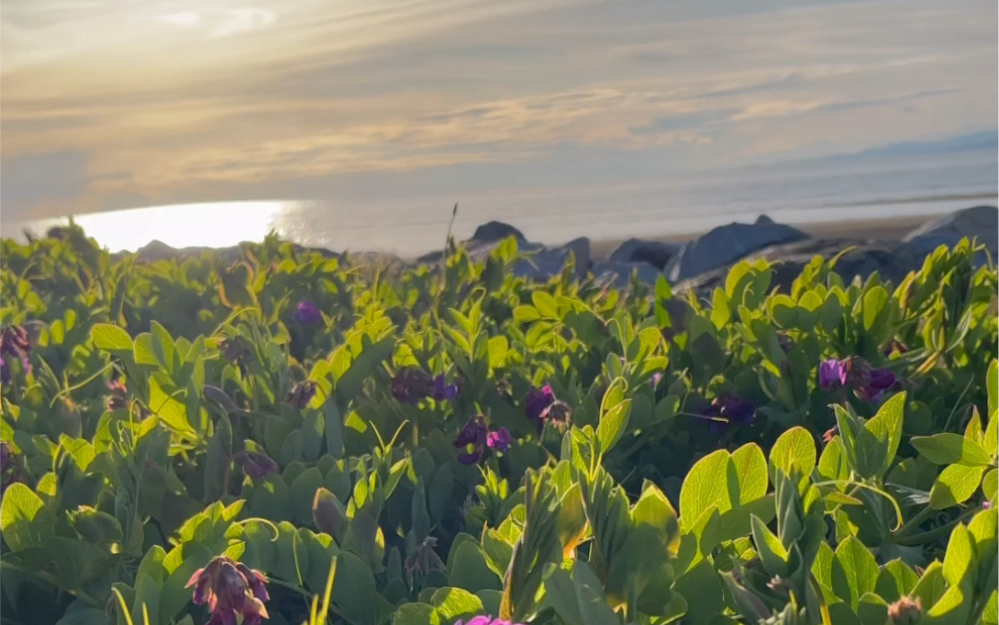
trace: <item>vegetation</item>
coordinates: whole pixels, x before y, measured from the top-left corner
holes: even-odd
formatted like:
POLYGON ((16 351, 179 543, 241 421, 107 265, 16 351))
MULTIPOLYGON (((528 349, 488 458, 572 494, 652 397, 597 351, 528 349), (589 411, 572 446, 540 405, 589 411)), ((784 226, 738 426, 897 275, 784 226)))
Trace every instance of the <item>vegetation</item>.
POLYGON ((872 278, 847 284, 820 258, 805 268, 788 293, 772 292, 767 262, 739 263, 707 303, 673 294, 666 282, 618 291, 576 278, 573 266, 545 285, 512 276, 519 255, 511 238, 480 262, 453 248, 439 267, 414 268, 390 277, 271 239, 242 247, 231 265, 216 254, 142 264, 130 255, 115 261, 73 226, 55 238, 2 245, 2 470, 0 611, 4 623, 45 625, 234 623, 392 625, 521 623, 563 625, 782 623, 786 624, 999 623, 997 600, 997 271, 992 265, 975 270, 971 244, 939 249, 897 287, 872 278))

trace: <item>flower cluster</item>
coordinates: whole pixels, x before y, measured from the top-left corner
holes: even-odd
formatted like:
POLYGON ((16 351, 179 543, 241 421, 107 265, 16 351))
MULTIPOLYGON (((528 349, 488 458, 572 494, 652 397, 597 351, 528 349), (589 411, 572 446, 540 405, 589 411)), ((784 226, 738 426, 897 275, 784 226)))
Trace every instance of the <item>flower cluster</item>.
POLYGON ((706 407, 700 411, 700 415, 707 420, 710 431, 714 434, 720 434, 733 425, 737 424, 750 425, 753 421, 755 414, 755 408, 753 404, 734 393, 723 393, 717 397, 706 407))
POLYGON ((194 587, 193 602, 198 605, 207 604, 211 615, 206 625, 236 625, 237 615, 241 615, 243 625, 259 625, 263 619, 269 618, 264 602, 269 600, 265 577, 258 572, 225 556, 216 556, 206 567, 196 570, 185 587, 194 587))
POLYGON ((858 398, 864 401, 875 403, 879 402, 885 393, 895 387, 897 383, 897 379, 894 373, 888 369, 872 367, 868 362, 858 357, 850 357, 840 360, 833 359, 824 361, 819 365, 819 385, 823 390, 831 392, 844 388, 850 388, 858 398))
POLYGON ((11 364, 12 360, 20 360, 26 373, 30 371, 29 357, 32 349, 26 329, 20 326, 10 325, 0 329, 0 380, 5 385, 9 383, 12 377, 11 364))
POLYGON ((469 465, 474 464, 479 460, 487 448, 500 453, 506 452, 510 444, 510 435, 506 428, 490 431, 484 415, 475 415, 463 426, 454 442, 454 447, 464 450, 458 456, 458 460, 463 464, 469 465))
POLYGON ((318 325, 324 322, 322 313, 314 303, 309 301, 304 301, 299 303, 297 308, 293 314, 292 317, 295 322, 305 325, 318 325))
POLYGON ((108 393, 105 397, 105 404, 108 411, 114 411, 126 408, 127 392, 125 386, 120 380, 113 380, 108 382, 106 388, 108 393))
POLYGON ((399 371, 392 379, 392 394, 397 401, 411 405, 416 405, 421 399, 432 398, 438 401, 453 400, 457 397, 458 389, 457 384, 447 384, 445 376, 441 375, 432 378, 429 374, 419 369, 408 367, 399 371))
MULTIPOLYGON (((531 420, 536 422, 539 434, 544 428, 545 424, 550 423, 562 433, 572 422, 572 409, 568 404, 559 400, 555 397, 550 385, 546 385, 540 389, 532 387, 524 399, 524 410, 527 417, 531 420)), ((653 382, 653 387, 657 381, 654 377, 653 382)))

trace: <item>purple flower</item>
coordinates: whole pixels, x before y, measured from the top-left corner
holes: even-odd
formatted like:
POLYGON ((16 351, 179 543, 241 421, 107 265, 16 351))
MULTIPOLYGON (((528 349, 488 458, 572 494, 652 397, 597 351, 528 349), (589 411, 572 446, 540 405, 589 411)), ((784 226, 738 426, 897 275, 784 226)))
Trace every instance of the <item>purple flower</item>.
POLYGON ((206 567, 199 569, 194 573, 185 587, 194 587, 192 601, 199 606, 207 603, 211 617, 206 625, 235 625, 237 615, 241 615, 243 625, 258 625, 269 616, 264 603, 270 599, 266 587, 266 578, 258 572, 225 556, 216 556, 206 567))
POLYGON ((715 434, 721 434, 729 427, 737 424, 748 425, 752 423, 755 413, 754 405, 733 393, 724 393, 713 400, 710 405, 701 410, 701 415, 708 420, 711 432, 715 434))
POLYGON ((294 321, 306 325, 317 325, 323 323, 323 315, 316 305, 310 301, 303 301, 298 304, 297 310, 292 315, 294 321))
POLYGON ((399 371, 392 379, 391 388, 394 398, 401 403, 416 405, 421 400, 433 394, 435 381, 426 373, 419 369, 408 367, 399 371))
POLYGON ((311 379, 297 384, 288 392, 284 398, 285 403, 294 408, 301 410, 307 407, 315 395, 317 390, 317 383, 311 379))
POLYGON ((991 509, 992 506, 990 501, 984 501, 982 504, 982 509, 986 510, 991 509))
POLYGON ((891 389, 895 385, 897 380, 895 375, 892 371, 882 368, 870 369, 861 383, 855 389, 855 394, 864 401, 875 403, 879 402, 885 392, 891 389))
POLYGON ((785 353, 789 352, 793 345, 793 343, 787 333, 783 332, 778 332, 777 335, 778 342, 780 347, 785 353))
POLYGON ((847 379, 847 369, 842 361, 834 359, 822 361, 819 366, 819 386, 824 390, 832 392, 846 385, 847 379))
POLYGON ((27 331, 24 327, 15 325, 9 325, 0 329, 0 356, 13 356, 21 358, 25 357, 31 353, 32 349, 27 331))
POLYGON ((11 370, 9 365, 6 360, 0 355, 0 383, 5 385, 9 384, 12 378, 11 370))
POLYGON ((524 405, 524 409, 527 417, 532 420, 541 420, 543 412, 556 400, 550 385, 546 385, 539 389, 532 387, 525 398, 524 405))
POLYGON ((650 385, 654 391, 658 386, 660 382, 664 376, 661 372, 655 372, 651 377, 650 381, 650 385))
POLYGON ((242 469, 245 475, 255 479, 264 479, 268 474, 279 472, 279 465, 272 459, 263 453, 243 451, 236 455, 242 458, 242 469))
POLYGON ((544 410, 541 416, 542 423, 551 423, 559 432, 563 432, 571 425, 572 419, 572 409, 567 403, 556 400, 544 410))
POLYGON ((483 453, 486 447, 489 432, 485 417, 481 415, 477 415, 470 418, 459 433, 453 444, 457 448, 464 450, 457 456, 461 464, 470 465, 476 463, 483 453))
POLYGON ((487 439, 487 447, 495 451, 502 453, 506 452, 509 448, 511 439, 508 430, 505 428, 499 428, 501 429, 489 432, 487 439))
POLYGON ((434 378, 432 395, 437 401, 454 400, 457 396, 458 392, 458 388, 456 384, 446 384, 445 376, 443 374, 434 378))

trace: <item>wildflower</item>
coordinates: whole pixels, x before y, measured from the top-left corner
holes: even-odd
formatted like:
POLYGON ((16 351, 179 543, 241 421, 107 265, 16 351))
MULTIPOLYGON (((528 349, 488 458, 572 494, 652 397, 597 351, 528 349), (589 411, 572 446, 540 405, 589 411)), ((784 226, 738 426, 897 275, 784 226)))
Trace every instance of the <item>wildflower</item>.
POLYGON ((570 426, 572 421, 572 409, 567 403, 556 400, 545 409, 541 416, 542 423, 550 423, 561 433, 570 426))
POLYGON ((192 601, 199 606, 207 603, 211 616, 207 625, 235 625, 237 615, 241 615, 243 625, 259 625, 263 619, 269 618, 264 602, 269 600, 265 577, 258 572, 225 556, 216 556, 206 567, 199 569, 194 573, 185 587, 194 587, 192 601))
POLYGON ((918 597, 903 596, 897 601, 889 605, 888 612, 889 622, 895 625, 911 625, 916 623, 921 619, 922 613, 922 608, 921 599, 918 597))
POLYGON ((404 565, 406 573, 410 575, 418 574, 424 576, 435 570, 445 570, 446 566, 436 552, 434 548, 437 543, 437 539, 429 535, 406 559, 404 565))
POLYGON ((242 451, 237 455, 242 458, 242 469, 245 475, 255 479, 264 479, 268 474, 279 472, 279 465, 272 459, 263 453, 246 451, 242 451))
POLYGON ((525 398, 524 405, 525 412, 527 417, 532 420, 538 421, 542 419, 542 415, 545 411, 555 400, 553 392, 550 385, 546 385, 539 389, 532 387, 525 398))
POLYGON ((982 509, 985 510, 991 509, 992 505, 990 501, 987 500, 982 503, 982 509))
POLYGON ((459 433, 454 442, 455 448, 464 449, 463 453, 459 453, 458 460, 463 464, 470 465, 476 463, 484 452, 487 442, 489 432, 484 416, 477 415, 470 418, 459 433))
POLYGON ((398 402, 415 405, 421 400, 431 395, 434 389, 434 380, 422 370, 413 368, 404 368, 394 376, 391 386, 393 395, 398 402))
POLYGON ((488 448, 498 452, 503 453, 507 451, 510 445, 511 438, 507 428, 501 428, 498 430, 489 432, 486 443, 488 448))
POLYGON ((301 410, 307 407, 315 395, 317 390, 317 383, 311 379, 297 384, 285 395, 284 402, 294 408, 301 410))
POLYGON ((892 388, 897 381, 894 373, 887 369, 880 368, 878 369, 871 369, 866 377, 863 381, 855 390, 855 394, 861 399, 869 402, 876 403, 880 401, 884 393, 892 388))
POLYGON ((123 383, 119 380, 111 380, 106 386, 108 394, 105 398, 105 403, 108 411, 114 411, 126 408, 127 391, 123 383))
POLYGON ((219 343, 219 348, 223 356, 232 363, 237 365, 241 373, 245 376, 253 354, 250 346, 242 336, 238 336, 231 338, 224 338, 219 343))
POLYGON ((822 362, 819 366, 819 385, 823 390, 830 391, 834 391, 846 385, 847 377, 847 372, 841 361, 834 359, 830 359, 822 362))
POLYGON ((657 372, 652 375, 650 381, 650 385, 654 391, 664 376, 661 372, 657 372))
POLYGON ((323 315, 316 305, 310 301, 303 301, 298 304, 297 310, 292 315, 294 321, 306 325, 317 325, 323 323, 323 315))
POLYGON ((30 372, 31 368, 29 357, 32 349, 26 328, 15 325, 10 325, 0 329, 0 380, 4 384, 8 384, 12 377, 11 362, 15 359, 20 359, 25 373, 30 372))
POLYGON ((445 377, 443 374, 434 378, 432 395, 437 401, 454 400, 457 396, 458 392, 458 388, 456 384, 446 384, 445 377))
POLYGON ((751 425, 755 414, 755 408, 753 404, 732 393, 724 393, 713 400, 709 406, 701 410, 701 415, 708 419, 711 433, 719 434, 732 425, 737 424, 751 425))

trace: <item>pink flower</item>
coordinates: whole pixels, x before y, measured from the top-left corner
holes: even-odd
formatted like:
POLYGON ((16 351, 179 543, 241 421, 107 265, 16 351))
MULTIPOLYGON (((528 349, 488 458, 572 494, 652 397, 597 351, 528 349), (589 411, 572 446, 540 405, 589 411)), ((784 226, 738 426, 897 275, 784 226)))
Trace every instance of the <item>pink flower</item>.
POLYGON ((487 437, 487 446, 488 448, 501 453, 506 452, 510 445, 511 438, 507 428, 499 428, 501 429, 489 433, 487 437))

